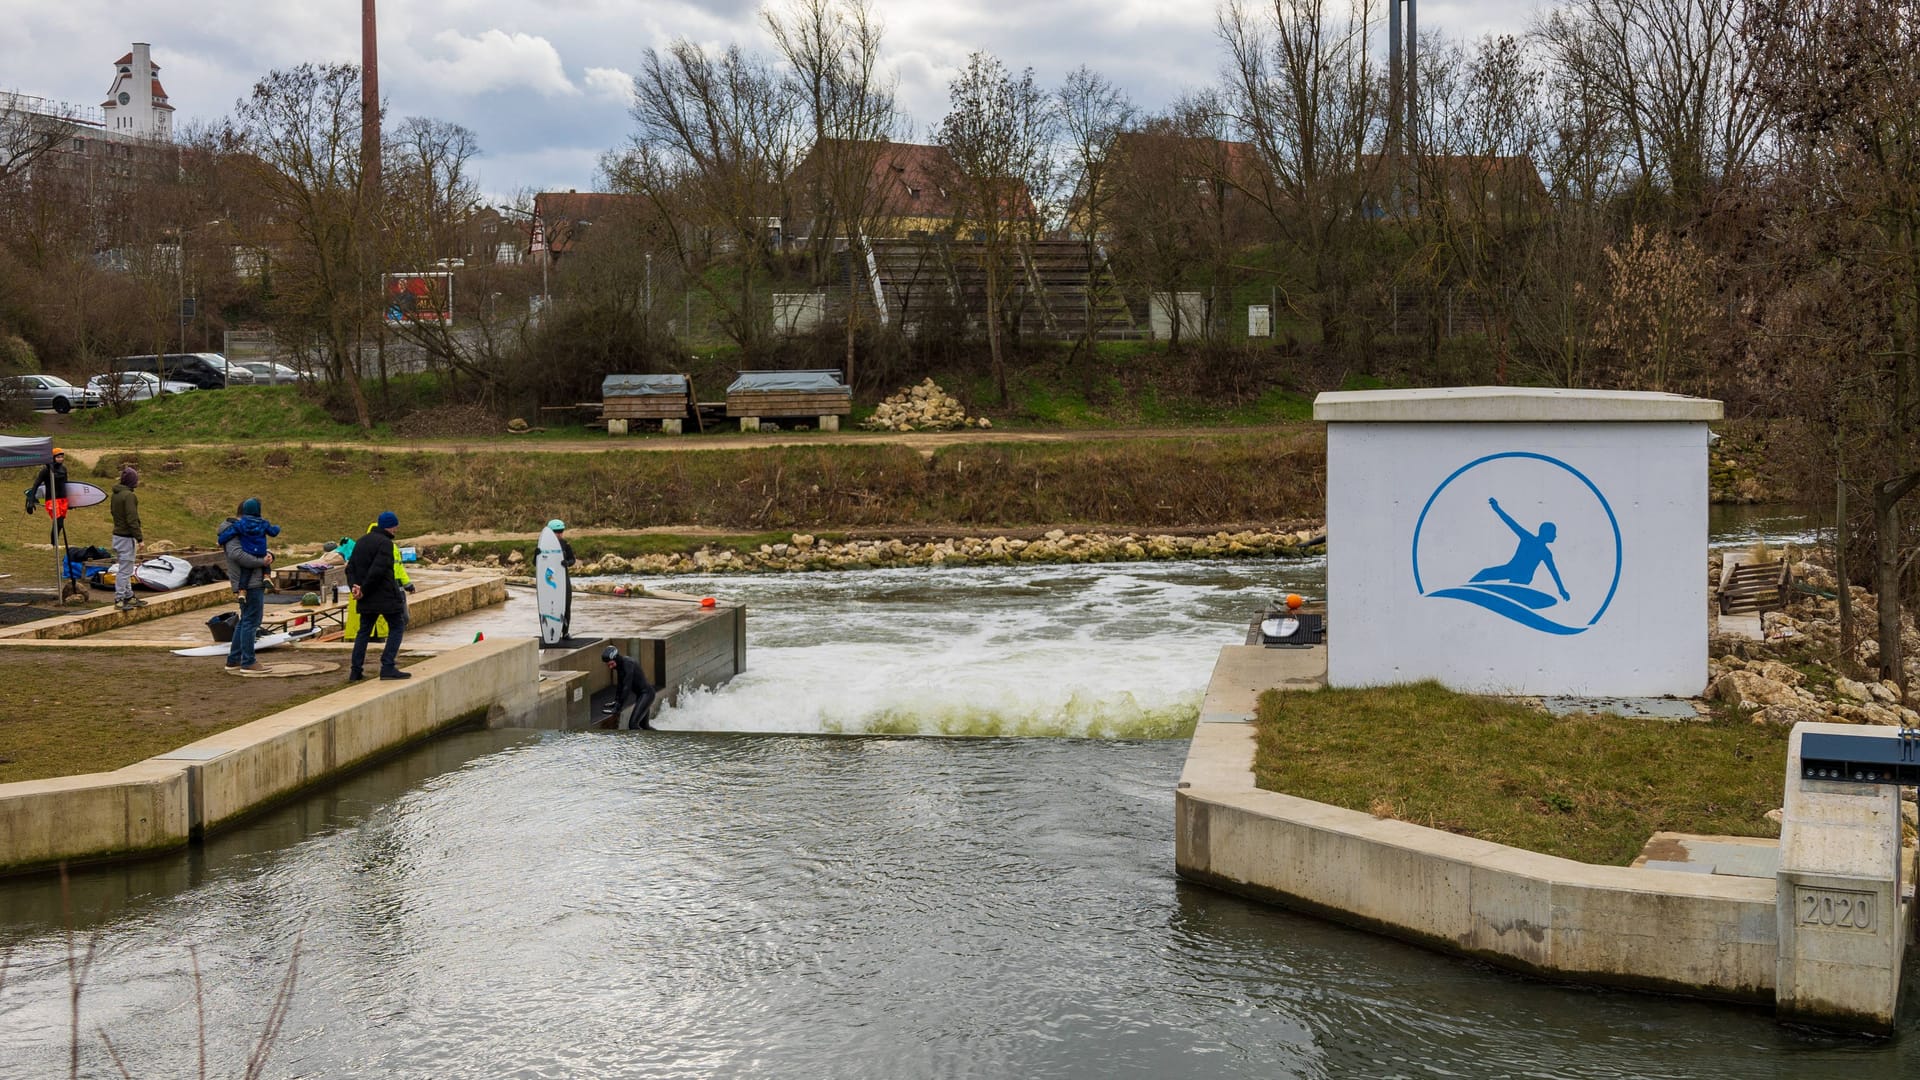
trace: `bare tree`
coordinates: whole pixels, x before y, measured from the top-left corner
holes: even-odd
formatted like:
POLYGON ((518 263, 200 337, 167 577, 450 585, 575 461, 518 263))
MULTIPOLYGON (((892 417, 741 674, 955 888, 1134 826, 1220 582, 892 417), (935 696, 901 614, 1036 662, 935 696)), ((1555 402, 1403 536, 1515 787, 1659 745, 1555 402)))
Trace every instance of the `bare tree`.
POLYGON ((234 140, 244 151, 240 159, 284 234, 275 263, 276 305, 288 329, 319 340, 331 388, 345 391, 363 428, 373 424, 361 381, 361 342, 377 310, 376 201, 363 176, 359 142, 362 116, 358 67, 350 65, 306 65, 268 73, 235 108, 234 140))
POLYGON ((789 89, 798 101, 802 120, 812 135, 811 147, 798 179, 811 220, 808 239, 816 281, 827 278, 837 238, 844 238, 848 297, 845 313, 845 376, 852 385, 861 309, 859 297, 867 239, 888 212, 885 189, 875 177, 900 121, 895 102, 896 78, 880 66, 883 27, 871 10, 871 0, 788 0, 784 11, 764 8, 761 16, 789 70, 789 89))
POLYGON ((786 80, 764 59, 746 54, 736 45, 716 54, 682 38, 663 52, 648 50, 636 79, 633 113, 638 129, 628 153, 604 163, 614 188, 644 196, 665 224, 683 270, 720 307, 725 330, 751 358, 762 346, 770 323, 757 297, 759 279, 772 271, 779 222, 789 216, 789 194, 785 189, 802 135, 797 104, 786 80), (721 254, 732 255, 738 288, 730 289, 726 274, 708 271, 721 254))
POLYGON ((1097 327, 1094 314, 1100 298, 1098 292, 1108 278, 1099 272, 1099 244, 1109 226, 1109 208, 1116 196, 1111 167, 1117 140, 1135 125, 1137 112, 1124 91, 1101 74, 1084 65, 1070 73, 1055 96, 1058 103, 1067 156, 1066 167, 1072 189, 1069 230, 1081 234, 1088 271, 1088 285, 1084 295, 1084 329, 1074 348, 1091 348, 1097 327))
POLYGON ((1438 244, 1453 278, 1461 282, 1483 307, 1498 383, 1507 383, 1513 348, 1514 324, 1535 263, 1531 248, 1549 208, 1535 161, 1545 142, 1545 119, 1539 94, 1543 76, 1529 66, 1517 38, 1501 36, 1484 39, 1469 52, 1458 48, 1422 50, 1422 58, 1433 56, 1420 100, 1427 113, 1411 159, 1421 197, 1405 209, 1438 244))
POLYGON ((1746 170, 1765 143, 1775 119, 1770 99, 1753 92, 1757 69, 1750 45, 1739 32, 1755 0, 1569 0, 1543 21, 1536 31, 1556 65, 1595 90, 1624 127, 1626 152, 1641 183, 1666 186, 1681 210, 1698 210, 1710 186, 1746 170))
POLYGON ((1272 218, 1283 241, 1306 266, 1305 280, 1287 291, 1287 306, 1317 321, 1325 344, 1342 345, 1351 326, 1357 290, 1357 258, 1372 230, 1368 199, 1383 194, 1384 156, 1364 154, 1380 122, 1380 83, 1367 47, 1372 0, 1275 0, 1259 14, 1244 0, 1227 0, 1218 13, 1218 31, 1230 54, 1224 100, 1238 130, 1252 146, 1261 165, 1235 181, 1272 218))
POLYGON ((1827 280, 1837 262, 1845 288, 1806 330, 1836 343, 1825 354, 1844 358, 1854 376, 1842 423, 1860 434, 1865 456, 1844 465, 1871 493, 1880 676, 1905 682, 1900 635, 1903 579, 1913 575, 1916 558, 1902 551, 1912 542, 1902 522, 1902 502, 1920 487, 1920 5, 1859 0, 1754 0, 1743 38, 1754 51, 1762 94, 1784 117, 1789 147, 1787 239, 1798 238, 1804 255, 1797 268, 1803 281, 1827 280))
POLYGON ((992 367, 1003 407, 1011 402, 1006 376, 1002 319, 1017 279, 1015 267, 1025 243, 1038 238, 1044 222, 1042 209, 1056 177, 1052 154, 1055 122, 1052 98, 1037 86, 1030 68, 1015 78, 995 56, 975 51, 964 70, 949 84, 950 110, 938 128, 938 142, 950 155, 956 174, 952 179, 957 231, 980 240, 985 281, 986 325, 992 367))
POLYGON ((11 92, 0 92, 0 192, 11 192, 37 160, 76 133, 75 114, 70 107, 62 103, 11 92))

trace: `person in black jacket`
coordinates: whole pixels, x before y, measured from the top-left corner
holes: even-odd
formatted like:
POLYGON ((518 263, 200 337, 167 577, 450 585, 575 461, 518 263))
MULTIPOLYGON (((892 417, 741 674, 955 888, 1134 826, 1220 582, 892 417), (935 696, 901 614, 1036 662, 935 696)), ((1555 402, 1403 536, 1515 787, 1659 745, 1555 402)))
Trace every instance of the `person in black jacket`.
POLYGON ((608 645, 601 656, 615 679, 615 691, 612 703, 608 706, 606 718, 610 722, 607 726, 618 726, 623 706, 631 698, 635 703, 631 729, 653 730, 648 720, 657 693, 637 661, 620 653, 617 647, 608 645))
POLYGON ((358 541, 346 566, 346 575, 361 616, 351 655, 349 681, 361 681, 367 645, 379 616, 385 616, 388 630, 381 656, 380 679, 410 679, 410 674, 399 669, 396 663, 404 630, 408 621, 405 595, 393 572, 396 558, 393 530, 398 526, 398 518, 391 510, 380 513, 374 528, 358 541))

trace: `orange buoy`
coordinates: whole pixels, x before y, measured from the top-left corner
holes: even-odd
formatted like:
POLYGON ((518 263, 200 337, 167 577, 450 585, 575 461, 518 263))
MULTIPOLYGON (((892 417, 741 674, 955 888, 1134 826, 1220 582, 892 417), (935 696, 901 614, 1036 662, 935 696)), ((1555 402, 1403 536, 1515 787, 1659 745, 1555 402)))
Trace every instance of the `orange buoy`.
POLYGON ((716 606, 716 602, 715 598, 709 596, 702 599, 700 602, 703 608, 712 608, 716 606))
POLYGON ((1290 611, 1297 610, 1303 603, 1303 598, 1297 594, 1289 594, 1286 598, 1286 606, 1290 611))

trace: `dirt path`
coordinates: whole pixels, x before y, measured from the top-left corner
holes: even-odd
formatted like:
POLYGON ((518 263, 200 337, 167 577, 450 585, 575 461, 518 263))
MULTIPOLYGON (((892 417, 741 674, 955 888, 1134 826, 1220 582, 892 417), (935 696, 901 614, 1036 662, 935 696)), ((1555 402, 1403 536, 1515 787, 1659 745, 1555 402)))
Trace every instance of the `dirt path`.
POLYGON ((939 448, 965 443, 1064 443, 1291 434, 1310 426, 1304 423, 1250 427, 1167 427, 1054 431, 961 430, 946 432, 896 432, 778 433, 553 440, 525 439, 495 435, 480 438, 372 442, 289 440, 283 443, 156 443, 149 445, 68 448, 69 456, 91 469, 103 456, 162 450, 253 449, 268 446, 400 452, 430 451, 447 453, 492 452, 572 454, 580 453, 716 451, 795 446, 895 444, 911 447, 928 456, 939 448))

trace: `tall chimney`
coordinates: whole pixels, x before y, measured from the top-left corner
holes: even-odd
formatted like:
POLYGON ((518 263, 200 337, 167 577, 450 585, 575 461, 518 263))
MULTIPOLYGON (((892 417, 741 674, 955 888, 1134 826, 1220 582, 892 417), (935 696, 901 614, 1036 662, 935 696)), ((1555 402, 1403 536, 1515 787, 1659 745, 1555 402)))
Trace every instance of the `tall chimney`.
POLYGON ((154 100, 153 85, 156 80, 151 61, 150 44, 135 42, 131 48, 132 57, 131 72, 126 88, 131 100, 125 110, 132 119, 133 133, 143 138, 153 137, 154 100))
POLYGON ((380 102, 378 86, 377 33, 375 0, 362 0, 362 132, 361 163, 364 183, 367 190, 377 192, 380 182, 381 140, 380 102))

